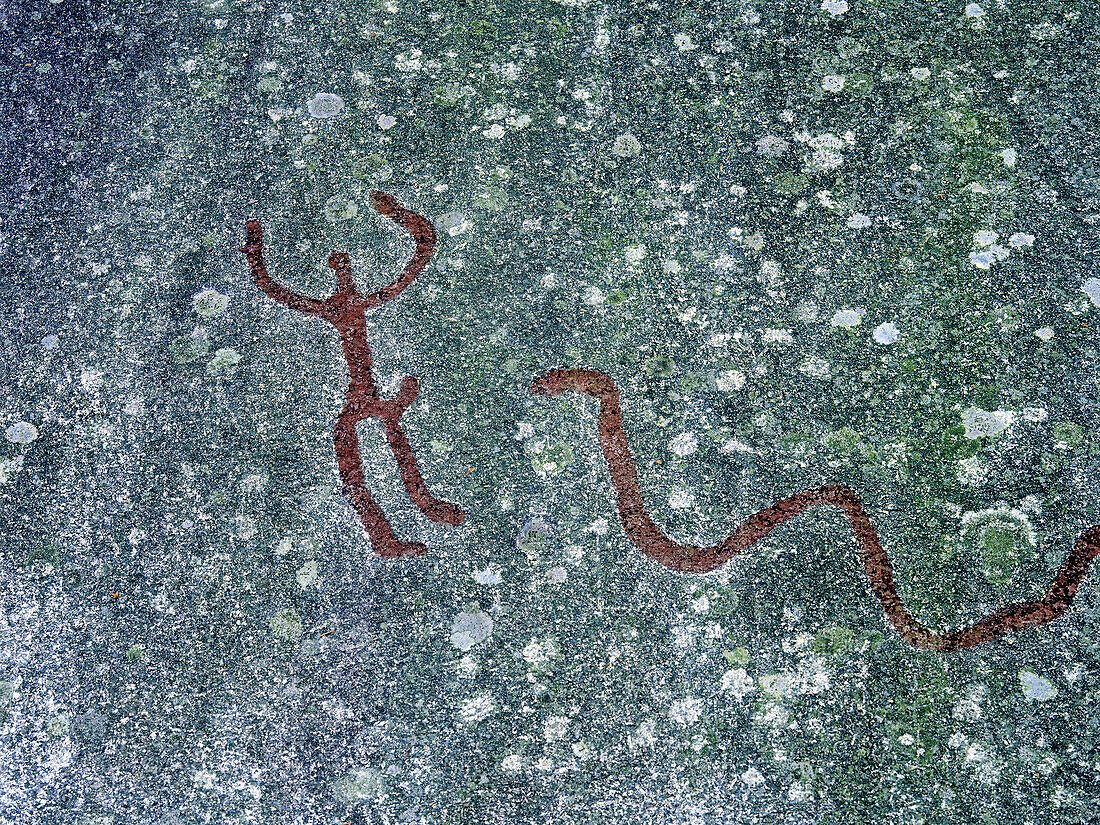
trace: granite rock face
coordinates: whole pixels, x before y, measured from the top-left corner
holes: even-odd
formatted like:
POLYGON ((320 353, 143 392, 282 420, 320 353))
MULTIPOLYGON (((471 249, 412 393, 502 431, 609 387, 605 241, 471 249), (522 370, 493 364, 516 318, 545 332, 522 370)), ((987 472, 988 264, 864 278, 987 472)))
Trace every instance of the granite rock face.
POLYGON ((675 546, 711 548, 751 516, 805 490, 853 490, 888 554, 898 599, 935 635, 993 616, 1026 624, 1029 614, 998 609, 1067 592, 1058 572, 1100 513, 1097 455, 1100 177, 1096 13, 1084 7, 994 3, 620 4, 567 0, 527 3, 151 2, 13 2, 0 9, 0 34, 10 53, 0 66, 0 313, 0 823, 107 825, 130 823, 1081 822, 1097 804, 1096 581, 1081 568, 1075 600, 1058 619, 953 654, 915 651, 887 620, 863 571, 848 518, 833 507, 808 509, 706 575, 672 570, 635 549, 640 513, 675 546), (383 292, 418 262, 416 277, 356 320, 325 325, 265 295, 241 251, 247 221, 259 222, 270 277, 304 299, 383 292), (552 370, 592 370, 613 377, 640 498, 622 501, 623 462, 609 461, 598 396, 534 397, 530 386, 552 370), (364 488, 408 553, 376 556, 364 488), (380 192, 433 228, 433 244, 388 213, 380 192), (353 437, 361 475, 348 484, 353 437))

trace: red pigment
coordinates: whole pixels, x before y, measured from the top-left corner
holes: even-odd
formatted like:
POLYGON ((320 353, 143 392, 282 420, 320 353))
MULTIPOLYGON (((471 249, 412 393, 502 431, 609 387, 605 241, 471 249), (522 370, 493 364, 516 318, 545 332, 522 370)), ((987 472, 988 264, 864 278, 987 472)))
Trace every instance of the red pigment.
POLYGON ((1001 608, 963 629, 938 634, 920 624, 907 610, 897 592, 890 561, 856 492, 838 483, 807 490, 784 499, 750 516, 721 543, 703 548, 678 543, 663 533, 651 519, 642 500, 636 466, 626 437, 617 386, 608 374, 591 369, 554 369, 535 381, 530 392, 551 397, 570 390, 597 398, 600 405, 597 423, 600 444, 607 462, 616 496, 619 518, 628 537, 646 556, 678 572, 708 573, 754 545, 779 526, 814 506, 829 505, 842 510, 847 516, 873 592, 898 634, 913 647, 948 653, 992 641, 1014 631, 1044 625, 1060 617, 1069 606, 1092 561, 1100 551, 1100 526, 1089 527, 1077 540, 1043 600, 1017 602, 1001 608))
MULTIPOLYGON (((600 402, 597 424, 599 440, 610 471, 619 517, 627 536, 646 556, 678 572, 703 573, 714 570, 770 534, 774 529, 814 506, 830 505, 847 515, 872 590, 899 636, 913 647, 948 653, 999 639, 1009 632, 1044 625, 1060 617, 1068 609, 1093 560, 1100 552, 1100 526, 1089 527, 1077 540, 1043 599, 1012 603, 962 629, 939 634, 923 626, 909 613, 897 592, 890 561, 855 490, 835 483, 800 492, 750 516, 721 543, 703 548, 678 543, 663 533, 650 517, 642 499, 636 465, 626 437, 616 384, 606 373, 586 369, 552 370, 536 380, 530 391, 551 397, 570 390, 591 396, 600 402)), ((429 262, 437 244, 436 230, 426 218, 400 205, 391 195, 375 191, 371 196, 374 209, 410 232, 417 246, 400 279, 364 297, 356 290, 347 253, 334 251, 327 262, 337 275, 338 289, 329 299, 317 300, 292 291, 271 279, 264 262, 262 227, 255 219, 247 223, 245 251, 254 281, 269 297, 301 313, 322 317, 338 330, 351 377, 345 404, 335 424, 335 450, 344 487, 369 536, 375 553, 386 558, 417 556, 427 552, 423 543, 400 541, 365 483, 356 429, 357 422, 369 416, 380 420, 410 499, 432 521, 453 525, 462 523, 466 514, 456 505, 434 498, 426 487, 408 441, 400 426, 400 417, 417 398, 419 387, 416 377, 406 376, 395 399, 382 400, 377 389, 365 328, 365 312, 395 298, 412 283, 429 262)))
POLYGON ((425 217, 402 206, 390 194, 371 192, 373 208, 410 232, 416 243, 416 250, 399 278, 383 288, 364 297, 355 286, 347 252, 332 252, 327 263, 336 273, 339 289, 330 297, 321 301, 297 293, 271 279, 264 262, 262 225, 256 220, 247 221, 245 251, 254 281, 270 298, 304 314, 319 316, 333 325, 339 333, 350 377, 345 404, 335 424, 335 452, 344 489, 368 533, 374 552, 386 558, 417 556, 427 552, 425 544, 399 540, 393 535, 392 527, 365 482, 355 424, 365 418, 379 418, 399 469, 402 480, 412 502, 432 521, 452 525, 462 524, 466 514, 456 505, 433 497, 427 488, 407 438, 400 425, 400 417, 415 402, 420 387, 416 378, 408 375, 402 380, 398 395, 389 401, 381 399, 372 370, 372 356, 366 337, 365 312, 395 298, 411 284, 430 261, 438 242, 434 227, 425 217))

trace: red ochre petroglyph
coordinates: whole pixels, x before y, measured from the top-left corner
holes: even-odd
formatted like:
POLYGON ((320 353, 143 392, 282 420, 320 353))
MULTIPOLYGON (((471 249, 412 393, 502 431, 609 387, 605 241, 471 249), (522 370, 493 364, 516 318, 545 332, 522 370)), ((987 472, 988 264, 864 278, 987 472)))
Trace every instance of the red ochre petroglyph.
POLYGON ((531 389, 534 394, 553 396, 569 390, 589 395, 600 402, 597 424, 600 445, 608 465, 617 500, 618 516, 629 539, 648 557, 676 571, 702 573, 715 569, 761 540, 779 526, 814 506, 828 505, 841 509, 847 516, 873 592, 896 631, 909 645, 926 650, 949 652, 993 641, 1012 631, 1043 625, 1061 616, 1069 606, 1094 557, 1100 552, 1100 525, 1089 528, 1077 540, 1043 600, 1018 602, 1005 606, 965 628, 938 634, 921 625, 906 609, 894 585, 892 565, 855 491, 837 483, 799 492, 751 515, 721 543, 703 548, 680 544, 663 533, 650 518, 642 500, 636 466, 626 438, 617 388, 610 375, 591 369, 551 370, 536 380, 531 389))
MULTIPOLYGON (((599 441, 609 469, 620 521, 628 538, 649 558, 677 572, 704 573, 715 569, 769 535, 776 528, 813 507, 825 504, 842 510, 847 517, 872 590, 899 636, 913 647, 947 653, 996 640, 1013 631, 1042 626, 1060 617, 1069 607, 1094 558, 1100 553, 1100 526, 1090 527, 1078 538, 1043 599, 1012 603, 963 628, 939 634, 923 626, 909 613, 896 590, 891 562, 856 492, 845 485, 831 484, 799 492, 751 515, 724 540, 711 547, 684 546, 667 536, 653 521, 644 506, 635 462, 626 437, 617 386, 609 375, 592 369, 552 369, 535 381, 530 392, 551 397, 571 390, 599 400, 597 423, 599 441)), ((455 505, 434 498, 427 489, 398 419, 417 397, 418 381, 406 376, 396 399, 380 399, 365 334, 365 312, 398 296, 428 264, 436 246, 435 229, 426 218, 401 206, 391 195, 372 192, 373 208, 411 232, 417 248, 399 280, 365 297, 355 289, 347 253, 333 252, 328 264, 336 271, 339 287, 334 296, 320 301, 295 293, 271 279, 264 264, 261 224, 248 221, 245 251, 255 283, 271 298, 297 311, 324 318, 339 331, 351 378, 345 405, 335 425, 336 455, 345 490, 362 521, 377 555, 389 558, 421 555, 427 551, 423 543, 399 541, 365 483, 355 426, 362 418, 375 417, 381 421, 410 499, 430 520, 455 526, 464 520, 464 512, 455 505)))
POLYGON ((319 316, 333 325, 339 333, 350 377, 345 404, 334 426, 335 450, 344 490, 365 527, 375 553, 386 558, 418 556, 428 551, 423 543, 398 540, 384 512, 371 494, 364 477, 356 427, 358 421, 371 417, 379 419, 399 468, 402 481, 412 502, 432 521, 450 525, 460 525, 466 516, 458 506, 433 497, 427 488, 407 438, 400 425, 400 417, 416 401, 420 385, 414 376, 405 376, 395 399, 382 400, 372 370, 372 356, 366 337, 365 312, 395 298, 411 284, 430 261, 438 239, 433 225, 423 216, 403 207, 390 195, 375 191, 371 196, 374 209, 410 232, 417 248, 400 277, 382 289, 365 296, 357 291, 352 275, 349 256, 344 252, 332 252, 327 263, 336 273, 339 289, 330 297, 320 301, 292 291, 271 278, 264 262, 262 225, 255 219, 247 222, 245 251, 254 281, 272 299, 302 313, 319 316))

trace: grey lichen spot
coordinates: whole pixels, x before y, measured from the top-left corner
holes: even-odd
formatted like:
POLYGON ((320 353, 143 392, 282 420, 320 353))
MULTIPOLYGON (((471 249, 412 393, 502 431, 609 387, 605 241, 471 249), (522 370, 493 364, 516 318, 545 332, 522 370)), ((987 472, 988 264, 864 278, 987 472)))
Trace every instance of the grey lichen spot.
POLYGON ((38 431, 34 424, 24 421, 17 421, 8 427, 5 431, 5 436, 8 441, 17 444, 30 444, 38 438, 38 431))
POLYGON ((450 638, 452 645, 461 651, 465 652, 491 636, 493 629, 492 619, 484 612, 479 609, 462 611, 455 617, 450 638))
POLYGON ((311 117, 321 119, 326 119, 334 117, 340 113, 344 107, 344 101, 340 96, 330 93, 317 93, 314 97, 307 102, 306 107, 311 117))
POLYGON ((553 542, 554 531, 552 526, 540 517, 534 517, 524 524, 516 538, 516 547, 527 555, 530 561, 536 559, 550 550, 553 542))
POLYGON ((272 634, 278 639, 288 641, 299 639, 303 632, 303 621, 297 612, 292 608, 288 608, 270 617, 268 624, 272 634))
POLYGON ((296 574, 296 580, 300 588, 307 589, 317 583, 318 579, 318 563, 314 560, 309 560, 303 564, 296 574))
POLYGON ((332 782, 332 791, 337 800, 346 805, 355 805, 365 801, 376 799, 385 793, 385 782, 383 776, 378 770, 368 767, 359 767, 351 770, 332 782))
POLYGON ((334 196, 327 201, 324 208, 325 217, 332 222, 337 222, 355 219, 358 214, 358 207, 355 202, 345 197, 339 196, 334 196))
POLYGON ((1028 670, 1021 670, 1018 675, 1022 692, 1026 699, 1038 702, 1046 702, 1057 695, 1057 690, 1051 681, 1028 670))
POLYGON ((176 364, 186 364, 201 358, 207 354, 210 346, 208 330, 202 326, 193 330, 191 334, 174 339, 169 345, 169 355, 176 364))
POLYGON ((212 359, 208 362, 207 369, 208 373, 215 376, 222 375, 232 375, 241 359, 240 353, 236 350, 232 348, 219 348, 215 353, 212 359))
POLYGON ((192 306, 194 311, 202 317, 211 317, 221 314, 228 307, 229 301, 228 295, 219 292, 212 288, 207 288, 195 294, 192 298, 192 306))

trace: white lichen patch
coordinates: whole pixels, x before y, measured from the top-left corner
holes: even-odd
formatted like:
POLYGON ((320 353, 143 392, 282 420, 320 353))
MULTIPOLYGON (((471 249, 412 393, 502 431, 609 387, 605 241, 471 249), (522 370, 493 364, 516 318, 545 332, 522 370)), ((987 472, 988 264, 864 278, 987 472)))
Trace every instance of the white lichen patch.
POLYGON ((192 307, 194 312, 203 317, 212 317, 220 314, 225 311, 229 303, 229 296, 211 288, 207 288, 192 296, 192 307))
POLYGON ((472 577, 477 584, 489 586, 502 584, 503 578, 500 568, 495 565, 489 565, 485 568, 471 573, 472 577))
POLYGON ((807 142, 812 151, 805 159, 806 165, 810 171, 816 171, 821 172, 834 170, 844 163, 845 158, 841 151, 847 145, 843 139, 832 133, 825 133, 810 138, 807 142))
POLYGON ((316 94, 305 104, 310 117, 318 119, 326 119, 334 117, 344 109, 344 100, 336 94, 321 92, 316 94))
POLYGON ((670 706, 669 715, 671 721, 675 724, 685 726, 693 724, 698 721, 702 714, 703 704, 701 699, 691 696, 680 699, 674 700, 670 706))
POLYGON ((721 690, 730 694, 739 701, 743 700, 745 696, 755 690, 755 682, 744 668, 735 668, 727 671, 723 674, 720 686, 721 690))
POLYGON ((657 743, 656 728, 657 723, 655 719, 650 718, 640 723, 632 733, 628 734, 627 739, 628 747, 632 750, 643 748, 651 748, 657 743))
POLYGON ((497 708, 496 702, 492 695, 485 691, 465 700, 460 704, 457 714, 458 721, 467 726, 472 727, 483 721, 496 712, 497 708))
POLYGON ((306 589, 316 584, 318 580, 318 567, 317 562, 313 560, 308 560, 296 573, 296 580, 300 588, 306 589))
POLYGON ((863 319, 863 313, 858 310, 849 308, 845 308, 837 311, 832 317, 830 321, 830 326, 846 329, 851 329, 859 325, 863 319))
POLYGON ((1021 670, 1018 675, 1022 692, 1025 698, 1032 701, 1045 702, 1057 696, 1057 690, 1051 681, 1028 670, 1021 670))
POLYGON ((988 475, 988 468, 977 455, 969 458, 956 461, 956 476, 960 483, 969 486, 977 486, 983 483, 988 475))
POLYGON ((278 639, 286 641, 291 641, 299 638, 303 632, 303 622, 298 613, 292 608, 288 608, 268 618, 268 624, 273 635, 278 639))
POLYGON ((756 141, 755 146, 757 154, 766 157, 779 157, 787 152, 790 146, 790 142, 781 137, 771 134, 762 137, 756 141))
POLYGON ((1085 293, 1095 307, 1100 307, 1100 278, 1094 277, 1090 277, 1083 282, 1080 290, 1085 293))
POLYGON ((623 133, 616 137, 611 148, 612 154, 618 157, 634 157, 639 155, 643 148, 641 142, 633 135, 629 133, 623 133))
POLYGON ((975 407, 971 407, 962 412, 965 438, 972 439, 994 436, 1002 432, 1016 421, 1016 412, 1007 410, 986 411, 975 407))
POLYGON ((236 367, 241 360, 242 356, 235 348, 220 348, 215 351, 214 355, 207 365, 207 372, 211 375, 215 376, 226 375, 232 375, 236 367))
POLYGON ((484 612, 478 609, 464 611, 457 614, 452 624, 452 629, 450 638, 451 644, 459 650, 464 652, 489 638, 493 630, 493 623, 491 618, 484 612))
POLYGON ((34 425, 29 422, 20 420, 12 424, 5 429, 5 437, 9 442, 26 445, 35 441, 39 435, 38 430, 34 425))
POLYGON ((892 322, 886 322, 875 327, 872 333, 872 340, 876 343, 883 345, 889 345, 897 342, 900 336, 900 332, 897 326, 892 322))
POLYGON ((584 292, 582 298, 583 302, 590 306, 599 306, 606 303, 606 297, 602 290, 597 286, 592 285, 587 287, 584 292))
POLYGON ((819 379, 829 379, 832 375, 831 365, 823 359, 817 356, 808 356, 798 367, 799 371, 808 376, 819 379))
POLYGON ((766 782, 765 778, 756 767, 751 767, 741 774, 741 781, 746 785, 750 787, 756 787, 766 782))
POLYGON ((474 226, 473 221, 463 213, 459 211, 450 211, 439 216, 436 223, 440 230, 447 233, 452 238, 470 231, 474 226))
POLYGON ((4 459, 0 459, 0 484, 5 484, 9 482, 11 478, 21 470, 23 466, 24 459, 22 455, 19 455, 4 459))
POLYGON ((384 778, 378 770, 370 767, 359 767, 349 771, 332 782, 332 791, 337 800, 346 805, 354 805, 358 803, 378 798, 385 793, 385 783, 384 778))
POLYGON ((692 454, 696 452, 698 448, 698 440, 694 432, 688 431, 679 434, 670 442, 669 447, 670 451, 682 458, 692 454))
POLYGON ((694 507, 696 503, 696 499, 693 493, 686 489, 682 488, 675 488, 669 493, 668 500, 668 504, 672 509, 681 510, 685 510, 694 507))
POLYGON ((104 375, 102 371, 89 367, 81 369, 80 380, 81 389, 85 392, 90 394, 95 392, 102 388, 104 381, 104 375))
POLYGON ((470 679, 476 677, 481 670, 481 665, 477 658, 469 654, 461 656, 455 667, 456 674, 459 678, 470 679))
POLYGON ((548 569, 546 575, 547 581, 551 584, 558 585, 562 584, 568 579, 568 572, 566 568, 560 565, 548 569))
POLYGON ((544 720, 543 727, 543 737, 548 743, 560 741, 565 738, 569 728, 570 720, 568 717, 560 715, 550 715, 544 720))
POLYGON ((969 255, 969 259, 972 265, 983 270, 989 270, 993 264, 1007 259, 1010 254, 1010 250, 1004 246, 997 243, 999 236, 997 232, 990 230, 978 230, 973 237, 973 247, 969 255))
POLYGON ((327 220, 331 222, 340 222, 354 219, 358 214, 358 206, 356 202, 346 197, 336 195, 330 198, 326 202, 324 208, 324 214, 327 220))
POLYGON ((953 718, 967 722, 976 722, 982 718, 983 714, 982 704, 987 696, 988 690, 985 685, 976 683, 967 688, 964 696, 957 701, 952 711, 953 718))
POLYGON ((594 750, 587 742, 579 741, 571 744, 571 750, 575 757, 582 761, 586 761, 596 755, 594 750))
POLYGON ((761 340, 765 343, 771 343, 785 345, 791 344, 795 341, 789 329, 780 329, 770 328, 765 330, 761 335, 761 340))
POLYGON ((547 669, 552 660, 560 655, 558 643, 551 637, 545 637, 541 639, 532 638, 521 652, 521 657, 528 665, 537 670, 547 669))
POLYGON ((746 376, 744 372, 740 370, 732 369, 720 372, 715 379, 716 388, 720 391, 725 392, 734 392, 744 388, 746 381, 746 376))
POLYGON ((762 674, 759 678, 759 685, 762 692, 771 698, 782 698, 794 695, 796 691, 798 680, 795 674, 786 672, 762 674))
POLYGON ((689 35, 684 33, 678 33, 674 35, 673 40, 675 46, 680 52, 695 50, 697 46, 689 35))

